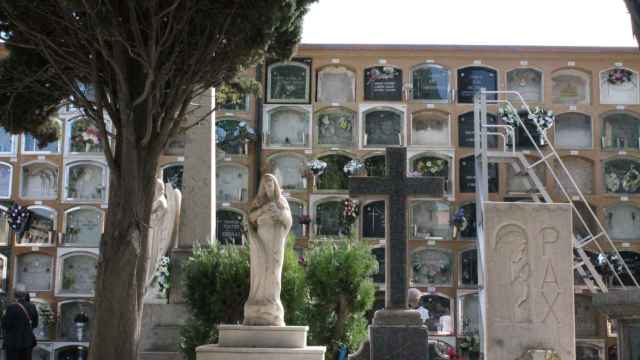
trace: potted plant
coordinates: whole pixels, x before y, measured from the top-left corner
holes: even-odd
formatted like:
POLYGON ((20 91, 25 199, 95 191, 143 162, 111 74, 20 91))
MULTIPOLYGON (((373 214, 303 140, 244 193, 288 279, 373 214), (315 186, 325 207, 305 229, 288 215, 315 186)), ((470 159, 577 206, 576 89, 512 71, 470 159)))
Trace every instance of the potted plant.
POLYGON ((466 360, 476 360, 480 358, 480 338, 476 335, 468 335, 463 337, 459 344, 460 353, 463 354, 466 360))
POLYGON ((85 338, 85 330, 89 322, 89 318, 84 311, 79 312, 74 318, 74 323, 76 331, 76 336, 78 341, 83 341, 85 338))
POLYGON ((323 174, 327 167, 327 163, 323 161, 315 159, 307 162, 307 166, 310 173, 312 174, 313 178, 313 189, 316 190, 316 183, 317 177, 323 174))

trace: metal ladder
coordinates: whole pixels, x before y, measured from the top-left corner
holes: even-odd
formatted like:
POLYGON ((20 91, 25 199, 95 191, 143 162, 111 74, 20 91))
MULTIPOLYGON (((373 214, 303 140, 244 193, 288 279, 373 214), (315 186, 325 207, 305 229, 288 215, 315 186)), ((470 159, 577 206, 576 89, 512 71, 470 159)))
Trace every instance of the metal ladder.
MULTIPOLYGON (((527 186, 526 194, 535 202, 554 202, 535 171, 537 167, 544 166, 553 179, 562 197, 561 201, 570 204, 573 210, 574 218, 579 220, 578 224, 583 231, 579 231, 572 225, 574 233, 574 269, 592 293, 605 293, 609 291, 608 286, 594 265, 586 250, 587 245, 599 255, 614 277, 614 284, 625 290, 627 286, 622 279, 621 275, 628 277, 632 282, 631 286, 640 288, 639 284, 591 207, 562 160, 544 132, 535 124, 539 136, 547 143, 544 150, 540 147, 522 119, 518 116, 518 126, 523 129, 534 149, 531 153, 538 156, 537 160, 531 162, 523 152, 516 150, 516 128, 510 125, 493 125, 487 123, 487 105, 494 104, 510 107, 513 112, 517 114, 518 110, 509 99, 509 95, 518 99, 527 115, 532 111, 519 93, 511 91, 487 91, 483 89, 477 94, 474 102, 475 124, 475 151, 477 208, 478 240, 483 239, 484 233, 482 228, 483 210, 483 202, 488 200, 488 162, 507 162, 515 172, 515 176, 527 186), (503 139, 502 151, 488 148, 487 136, 496 136, 503 139), (576 203, 585 204, 586 213, 581 213, 576 203), (497 100, 488 100, 487 95, 494 95, 497 100), (569 188, 568 190, 559 178, 564 178, 569 188), (611 258, 607 254, 614 254, 611 258), (505 99, 500 99, 501 94, 505 99)), ((484 252, 483 241, 479 241, 480 272, 484 271, 484 252)))

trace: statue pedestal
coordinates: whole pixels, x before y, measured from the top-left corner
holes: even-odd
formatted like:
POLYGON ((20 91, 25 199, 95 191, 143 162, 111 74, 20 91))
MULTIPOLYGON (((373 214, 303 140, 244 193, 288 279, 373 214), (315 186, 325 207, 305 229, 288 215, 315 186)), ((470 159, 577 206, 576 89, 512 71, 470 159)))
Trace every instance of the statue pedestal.
POLYGON ((219 344, 199 346, 196 350, 198 360, 304 360, 324 360, 325 347, 309 347, 306 342, 308 327, 304 326, 255 326, 233 325, 219 325, 219 344))

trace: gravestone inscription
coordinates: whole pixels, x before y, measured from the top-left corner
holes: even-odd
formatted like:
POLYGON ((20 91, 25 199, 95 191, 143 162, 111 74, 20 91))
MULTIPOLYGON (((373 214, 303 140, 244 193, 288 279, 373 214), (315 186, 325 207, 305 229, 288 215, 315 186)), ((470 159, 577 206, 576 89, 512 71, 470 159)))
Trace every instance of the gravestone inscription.
MULTIPOLYGON (((459 147, 474 147, 475 142, 474 138, 475 134, 474 125, 474 112, 468 112, 459 116, 458 134, 459 138, 459 147)), ((498 144, 498 138, 495 136, 489 136, 487 139, 487 144, 489 148, 496 148, 498 144)), ((493 114, 487 113, 487 124, 494 125, 497 123, 496 116, 493 114)))
POLYGON ((226 210, 220 210, 216 212, 216 229, 218 242, 223 245, 242 245, 244 228, 243 221, 243 215, 237 212, 226 210))
POLYGON ((363 206, 363 237, 368 238, 385 238, 385 214, 385 201, 376 201, 363 206))
POLYGON ((402 70, 391 66, 375 66, 364 70, 364 80, 365 92, 364 97, 366 101, 402 101, 402 95, 403 84, 402 77, 402 70))
MULTIPOLYGON (((481 88, 485 88, 488 91, 497 91, 497 71, 489 68, 483 67, 473 66, 464 68, 458 70, 458 103, 473 103, 475 94, 480 91, 481 88)), ((487 94, 487 100, 497 100, 497 95, 495 94, 487 94)))

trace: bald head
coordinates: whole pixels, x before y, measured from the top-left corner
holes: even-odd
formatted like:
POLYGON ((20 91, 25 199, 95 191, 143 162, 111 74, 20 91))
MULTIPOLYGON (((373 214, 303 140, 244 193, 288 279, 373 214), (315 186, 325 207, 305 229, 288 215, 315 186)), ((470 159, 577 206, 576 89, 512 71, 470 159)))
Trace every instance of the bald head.
POLYGON ((408 304, 410 308, 414 309, 418 308, 420 299, 422 294, 420 290, 416 288, 412 288, 408 289, 408 304))

